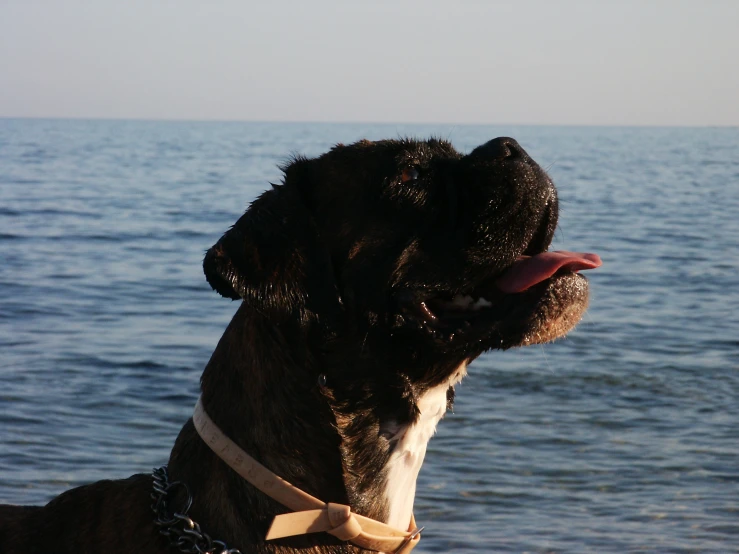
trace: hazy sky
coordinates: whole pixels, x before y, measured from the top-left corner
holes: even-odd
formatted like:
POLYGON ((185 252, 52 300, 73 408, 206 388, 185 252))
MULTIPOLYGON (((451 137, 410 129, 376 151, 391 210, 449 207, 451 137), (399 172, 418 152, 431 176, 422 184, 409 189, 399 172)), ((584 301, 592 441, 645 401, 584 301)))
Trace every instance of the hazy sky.
POLYGON ((533 124, 739 125, 739 0, 602 0, 374 1, 263 1, 0 0, 0 116, 27 116, 300 121, 353 121, 533 124))

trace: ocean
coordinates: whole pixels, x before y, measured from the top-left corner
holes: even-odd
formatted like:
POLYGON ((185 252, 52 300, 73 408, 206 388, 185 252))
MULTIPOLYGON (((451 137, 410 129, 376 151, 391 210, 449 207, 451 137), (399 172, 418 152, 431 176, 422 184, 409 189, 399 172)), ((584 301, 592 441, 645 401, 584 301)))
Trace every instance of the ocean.
POLYGON ((419 481, 415 507, 416 520, 427 529, 417 552, 510 553, 739 552, 739 128, 656 128, 177 122, 25 119, 0 120, 0 503, 39 504, 74 486, 105 478, 120 478, 164 464, 174 440, 196 401, 200 374, 237 305, 211 291, 201 272, 202 255, 238 217, 257 194, 282 177, 277 167, 295 153, 314 157, 339 142, 408 136, 446 138, 464 152, 496 136, 512 136, 551 174, 560 191, 561 217, 553 248, 599 253, 605 265, 589 273, 592 306, 575 332, 554 344, 485 354, 470 367, 469 375, 458 389, 454 413, 448 413, 431 442, 419 481))

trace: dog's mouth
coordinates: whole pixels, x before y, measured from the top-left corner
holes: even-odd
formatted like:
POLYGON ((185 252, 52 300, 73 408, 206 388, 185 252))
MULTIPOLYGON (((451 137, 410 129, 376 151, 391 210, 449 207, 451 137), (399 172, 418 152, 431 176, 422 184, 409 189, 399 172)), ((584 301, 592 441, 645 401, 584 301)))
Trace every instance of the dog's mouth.
POLYGON ((550 341, 568 332, 579 320, 587 305, 587 282, 578 272, 599 267, 602 262, 597 254, 563 251, 547 251, 532 255, 521 255, 501 273, 461 293, 438 292, 421 299, 401 301, 401 311, 436 340, 447 344, 477 342, 484 348, 501 348, 550 341))

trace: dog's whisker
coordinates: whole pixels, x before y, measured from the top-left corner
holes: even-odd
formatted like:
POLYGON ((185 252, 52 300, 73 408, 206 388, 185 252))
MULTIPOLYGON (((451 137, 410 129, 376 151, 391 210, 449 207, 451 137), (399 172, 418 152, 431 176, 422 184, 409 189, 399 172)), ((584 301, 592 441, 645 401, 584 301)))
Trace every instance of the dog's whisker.
POLYGON ((544 359, 545 364, 548 371, 553 374, 556 373, 552 366, 551 365, 550 361, 543 347, 543 346, 542 342, 538 345, 539 347, 539 351, 542 355, 544 359))
POLYGON ((555 228, 555 231, 557 235, 558 239, 565 240, 564 236, 564 232, 559 222, 555 228))
POLYGON ((583 316, 583 323, 586 324, 595 324, 595 320, 592 317, 589 312, 586 311, 583 316))

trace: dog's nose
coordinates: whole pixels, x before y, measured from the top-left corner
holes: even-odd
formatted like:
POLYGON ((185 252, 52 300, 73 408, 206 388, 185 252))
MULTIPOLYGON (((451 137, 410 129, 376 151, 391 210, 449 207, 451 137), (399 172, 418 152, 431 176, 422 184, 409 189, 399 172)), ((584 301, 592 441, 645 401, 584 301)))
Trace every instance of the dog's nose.
POLYGON ((519 145, 517 141, 509 137, 500 137, 491 140, 473 150, 470 155, 475 156, 483 156, 487 158, 502 159, 513 159, 526 157, 527 155, 523 148, 519 145))

